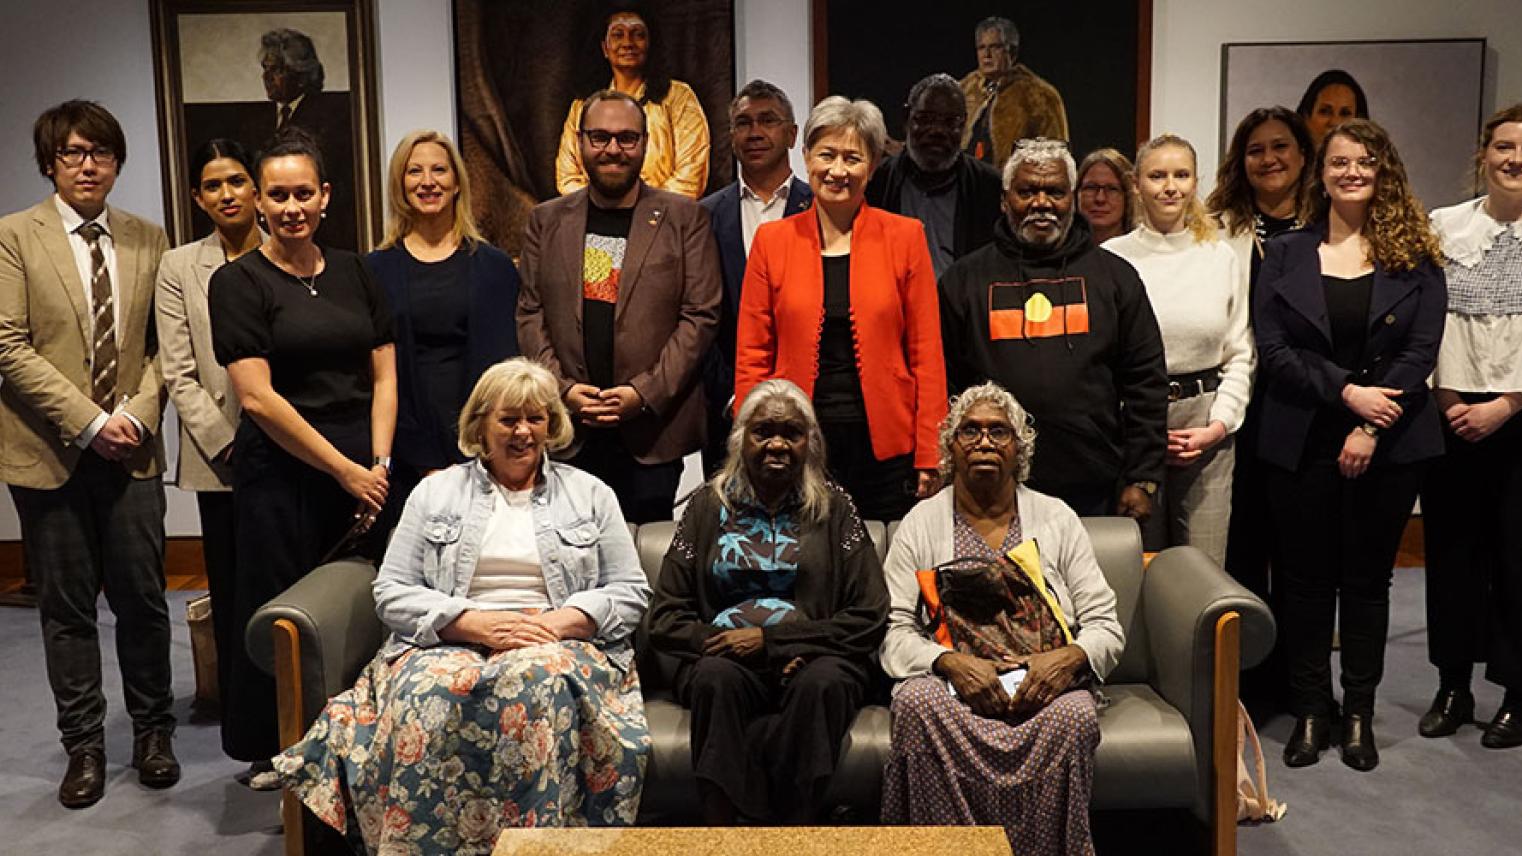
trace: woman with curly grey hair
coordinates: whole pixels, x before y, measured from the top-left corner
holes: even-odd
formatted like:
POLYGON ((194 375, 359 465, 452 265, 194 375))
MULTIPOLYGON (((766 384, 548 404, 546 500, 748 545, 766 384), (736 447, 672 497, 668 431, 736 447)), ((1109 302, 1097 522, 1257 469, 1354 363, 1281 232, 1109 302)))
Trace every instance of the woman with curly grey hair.
POLYGON ((987 382, 969 389, 956 399, 940 429, 941 470, 950 485, 909 511, 895 535, 883 570, 891 600, 887 634, 878 657, 885 672, 899 681, 892 700, 892 742, 885 774, 882 821, 920 825, 1001 824, 1022 853, 1053 854, 1093 853, 1088 822, 1094 752, 1100 739, 1093 695, 1084 686, 1112 670, 1125 646, 1113 595, 1077 515, 1063 502, 1025 487, 1036 438, 1025 411, 1007 390, 987 382), (945 566, 954 561, 982 561, 1004 573, 1020 573, 1011 562, 1018 552, 1022 559, 1038 562, 1046 600, 1054 607, 1065 641, 1032 653, 990 646, 987 638, 974 645, 933 627, 921 607, 921 586, 916 572, 945 566), (1026 675, 1017 685, 1004 674, 1022 669, 1026 675))
POLYGON ((691 709, 691 745, 705 822, 711 825, 733 825, 737 816, 788 823, 816 823, 843 738, 866 693, 871 659, 882 637, 888 602, 878 558, 848 495, 825 479, 823 438, 808 397, 792 382, 774 379, 757 384, 741 405, 729 437, 729 458, 722 471, 689 502, 658 577, 648 623, 652 645, 681 661, 673 683, 677 699, 691 709))

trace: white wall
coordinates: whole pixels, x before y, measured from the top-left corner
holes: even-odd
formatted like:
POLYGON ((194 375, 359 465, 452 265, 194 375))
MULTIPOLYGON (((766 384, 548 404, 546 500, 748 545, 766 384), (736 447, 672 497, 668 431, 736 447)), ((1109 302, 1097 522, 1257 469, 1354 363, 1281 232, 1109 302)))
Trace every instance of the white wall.
POLYGON ((1337 3, 1324 0, 1280 0, 1270 5, 1252 0, 1154 0, 1154 19, 1151 132, 1175 132, 1192 141, 1199 152, 1202 194, 1212 186, 1219 155, 1221 44, 1230 42, 1315 41, 1484 37, 1488 39, 1483 113, 1488 116, 1499 105, 1522 101, 1522 27, 1515 23, 1519 0, 1449 0, 1439 3, 1422 0, 1366 0, 1337 3))

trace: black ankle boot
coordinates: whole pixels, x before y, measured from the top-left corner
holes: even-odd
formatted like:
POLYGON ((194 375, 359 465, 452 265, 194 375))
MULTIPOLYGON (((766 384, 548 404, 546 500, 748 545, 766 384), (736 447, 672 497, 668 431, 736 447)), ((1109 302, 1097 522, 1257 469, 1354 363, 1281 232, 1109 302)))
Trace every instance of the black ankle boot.
POLYGON ((1312 714, 1299 716, 1285 747, 1283 757, 1287 767, 1305 767, 1319 762, 1319 753, 1330 746, 1335 718, 1327 715, 1312 714))
POLYGON ((1361 772, 1372 771, 1379 763, 1379 756, 1372 727, 1373 716, 1369 714, 1345 714, 1343 722, 1343 730, 1341 756, 1346 765, 1361 772))
POLYGON ((1474 719, 1475 700, 1471 692, 1467 689, 1439 689, 1429 709, 1419 720, 1418 731, 1421 736, 1429 738, 1443 737, 1455 734, 1462 725, 1471 723, 1474 719))

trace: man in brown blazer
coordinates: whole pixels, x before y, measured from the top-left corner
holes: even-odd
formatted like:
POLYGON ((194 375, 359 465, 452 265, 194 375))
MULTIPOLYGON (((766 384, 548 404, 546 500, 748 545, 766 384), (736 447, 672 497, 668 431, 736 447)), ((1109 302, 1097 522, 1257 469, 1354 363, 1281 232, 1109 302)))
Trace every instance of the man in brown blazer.
POLYGON ((104 714, 95 601, 102 588, 117 621, 116 639, 127 709, 135 725, 133 764, 147 787, 169 787, 181 774, 170 745, 174 726, 169 658, 170 624, 164 595, 163 450, 158 434, 163 396, 152 319, 154 276, 168 242, 162 229, 105 203, 127 154, 122 130, 113 116, 94 102, 70 101, 44 112, 33 127, 37 164, 56 192, 31 209, 0 218, 0 479, 10 486, 38 593, 47 668, 69 765, 58 794, 65 807, 80 808, 100 800, 105 783, 104 714))
POLYGON ((646 186, 639 178, 647 140, 644 111, 632 97, 607 89, 586 99, 579 127, 581 159, 588 168, 588 187, 535 207, 531 215, 522 256, 518 332, 522 354, 540 360, 560 377, 563 399, 577 422, 577 446, 569 462, 599 477, 613 487, 627 521, 637 523, 670 519, 684 455, 700 449, 704 439, 705 409, 698 367, 716 332, 721 292, 719 264, 706 210, 688 198, 646 186))

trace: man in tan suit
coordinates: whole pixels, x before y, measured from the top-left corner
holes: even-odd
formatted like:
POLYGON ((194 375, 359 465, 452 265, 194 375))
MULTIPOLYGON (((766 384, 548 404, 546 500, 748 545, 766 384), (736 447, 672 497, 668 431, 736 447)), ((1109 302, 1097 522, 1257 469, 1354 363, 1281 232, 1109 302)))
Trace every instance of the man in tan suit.
POLYGON ((531 215, 522 256, 518 332, 523 354, 540 360, 559 376, 563 398, 577 422, 578 444, 571 463, 599 477, 613 487, 627 521, 637 523, 670 519, 684 455, 702 447, 706 415, 698 367, 716 332, 721 291, 719 264, 706 210, 692 200, 645 185, 639 178, 646 145, 645 114, 633 97, 606 89, 586 99, 579 124, 579 143, 589 182, 586 188, 536 206, 531 215))
POLYGON ((181 774, 170 745, 174 728, 169 658, 170 624, 164 595, 162 445, 158 434, 163 396, 151 314, 156 268, 168 242, 162 229, 105 203, 126 155, 124 133, 113 116, 94 102, 70 101, 42 113, 33 130, 38 168, 53 183, 55 193, 31 209, 0 218, 0 479, 10 486, 38 593, 48 673, 69 764, 58 797, 70 809, 98 802, 105 786, 103 698, 95 603, 102 588, 117 620, 117 642, 126 706, 135 727, 133 763, 144 786, 169 787, 181 774))

